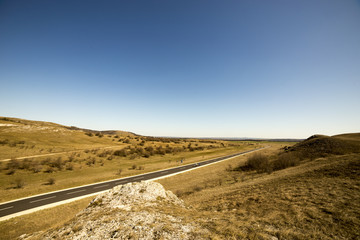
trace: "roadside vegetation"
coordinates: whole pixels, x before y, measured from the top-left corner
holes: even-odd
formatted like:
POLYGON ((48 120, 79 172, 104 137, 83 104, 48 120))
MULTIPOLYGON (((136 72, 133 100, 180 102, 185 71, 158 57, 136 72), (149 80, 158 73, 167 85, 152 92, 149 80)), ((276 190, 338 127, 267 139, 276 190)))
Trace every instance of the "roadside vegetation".
POLYGON ((0 150, 10 148, 15 154, 9 159, 5 158, 9 156, 9 152, 0 152, 0 159, 6 159, 0 162, 0 202, 56 190, 143 173, 176 166, 180 164, 186 164, 218 156, 260 147, 261 143, 245 142, 235 142, 215 140, 191 139, 163 138, 140 136, 130 133, 115 131, 104 131, 100 132, 80 129, 74 127, 68 128, 50 123, 36 122, 13 119, 4 120, 0 118, 0 121, 17 126, 0 126, 0 150), (33 157, 25 157, 24 153, 28 150, 29 136, 33 136, 31 144, 35 143, 35 146, 41 145, 44 150, 40 152, 32 152, 40 155, 33 157), (65 136, 72 144, 70 149, 65 143, 65 136), (23 142, 12 146, 8 145, 13 142, 23 142), (54 149, 67 151, 54 153, 54 149), (92 145, 88 146, 89 141, 93 141, 92 145))
POLYGON ((198 215, 191 212, 189 217, 195 218, 205 227, 211 231, 211 237, 221 239, 356 239, 360 230, 360 204, 358 200, 360 196, 360 166, 359 135, 348 135, 347 139, 337 136, 333 137, 315 136, 292 146, 288 144, 275 146, 260 152, 238 158, 207 167, 207 171, 196 170, 169 178, 159 180, 167 189, 171 190, 184 200, 187 205, 197 210, 198 215), (336 146, 342 146, 341 153, 336 146))
MULTIPOLYGON (((112 135, 81 130, 83 136, 117 143, 116 148, 94 147, 90 147, 74 152, 59 155, 25 159, 14 159, 0 163, 0 181, 2 185, 0 195, 4 200, 97 181, 126 176, 179 165, 180 161, 185 159, 185 164, 204 160, 208 158, 260 147, 266 145, 270 147, 260 151, 238 157, 171 177, 157 180, 167 189, 172 191, 184 201, 189 210, 174 213, 175 209, 161 209, 161 211, 175 214, 189 221, 195 220, 210 232, 207 238, 218 239, 358 239, 360 230, 360 204, 358 200, 360 196, 360 134, 345 134, 331 137, 316 135, 298 143, 284 142, 232 142, 209 140, 150 138, 134 135, 130 136, 112 135)), ((70 220, 80 210, 85 207, 90 200, 86 199, 1 222, 0 231, 6 232, 0 239, 13 239, 24 233, 29 233, 59 226, 62 222, 57 222, 58 216, 65 214, 64 221, 70 220), (49 219, 48 224, 37 219, 49 219)))
MULTIPOLYGON (((358 200, 360 196, 360 154, 356 149, 343 154, 328 153, 321 157, 300 158, 301 154, 299 150, 291 150, 308 143, 311 138, 301 143, 267 143, 270 147, 255 153, 245 155, 202 168, 164 179, 158 180, 165 188, 172 191, 183 200, 188 207, 186 211, 177 212, 173 209, 161 209, 162 212, 182 217, 186 221, 196 221, 209 230, 208 235, 202 237, 214 239, 357 239, 360 228, 360 205, 358 200), (262 167, 258 171, 258 166, 268 165, 276 166, 275 161, 289 161, 284 158, 288 153, 298 157, 295 164, 287 164, 281 169, 273 168, 271 172, 262 167)), ((5 239, 14 238, 24 233, 30 233, 60 226, 55 221, 48 224, 35 220, 43 218, 55 219, 58 213, 63 212, 63 205, 6 221, 0 222, 0 229, 6 229, 8 233, 5 239), (36 222, 30 226, 25 222, 36 222)), ((82 200, 65 205, 68 219, 74 218, 78 211, 85 207, 90 200, 82 200)), ((320 149, 317 154, 325 154, 320 149)))

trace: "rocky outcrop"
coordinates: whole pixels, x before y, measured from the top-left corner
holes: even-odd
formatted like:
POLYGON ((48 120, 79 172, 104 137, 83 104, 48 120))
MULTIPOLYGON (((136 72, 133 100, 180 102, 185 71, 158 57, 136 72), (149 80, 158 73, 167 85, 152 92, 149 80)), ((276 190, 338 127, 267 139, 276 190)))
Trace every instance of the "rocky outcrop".
POLYGON ((43 233, 35 234, 31 236, 23 237, 23 239, 106 239, 118 238, 119 239, 192 239, 201 238, 202 233, 208 232, 192 221, 183 219, 181 212, 187 210, 184 205, 183 201, 179 199, 170 191, 166 191, 161 184, 153 182, 142 182, 140 183, 131 183, 114 187, 112 190, 99 195, 90 203, 88 207, 78 214, 74 220, 60 228, 43 233))

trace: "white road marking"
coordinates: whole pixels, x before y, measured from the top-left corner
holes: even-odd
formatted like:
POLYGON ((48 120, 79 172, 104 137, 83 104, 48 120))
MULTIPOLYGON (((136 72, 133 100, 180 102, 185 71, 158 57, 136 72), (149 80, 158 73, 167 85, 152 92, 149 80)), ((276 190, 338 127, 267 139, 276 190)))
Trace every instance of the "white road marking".
POLYGON ((53 198, 57 197, 56 196, 53 196, 45 198, 32 201, 29 202, 32 203, 42 201, 53 198))
MULTIPOLYGON (((29 199, 34 198, 32 197, 37 197, 50 194, 51 193, 55 193, 62 192, 67 190, 76 189, 80 187, 93 186, 91 185, 103 183, 107 183, 110 181, 108 180, 104 180, 106 181, 94 182, 96 183, 86 184, 82 185, 64 189, 53 191, 35 195, 30 196, 17 199, 9 200, 11 201, 1 202, 0 205, 1 205, 15 202, 20 200, 29 199)), ((127 181, 125 180, 130 179, 135 176, 127 176, 129 177, 119 178, 123 180, 121 181, 127 181)), ((264 149, 269 147, 268 145, 267 147, 256 149, 253 152, 264 149)), ((153 171, 145 174, 156 173, 160 170, 155 170, 157 171, 153 171)), ((119 184, 123 182, 121 182, 111 182, 111 184, 119 184)), ((182 168, 186 168, 186 166, 190 166, 191 164, 191 163, 182 167, 182 168)), ((172 169, 175 167, 171 167, 167 169, 172 169)), ((112 181, 117 181, 115 180, 109 180, 112 181)), ((0 160, 0 161, 4 161, 2 160, 0 160)), ((85 150, 87 149, 82 149, 85 150)), ((81 151, 83 150, 78 150, 81 151)), ((245 154, 247 154, 246 152, 245 154)), ((17 159, 19 159, 18 157, 17 159)), ((10 160, 9 158, 8 160, 10 160)))
MULTIPOLYGON (((49 208, 60 205, 65 204, 82 199, 87 197, 94 196, 110 190, 105 190, 103 191, 89 194, 61 201, 30 209, 13 214, 2 217, 0 217, 0 222, 9 219, 20 216, 26 214, 32 213, 40 210, 49 208)), ((237 157, 268 148, 269 146, 266 147, 257 149, 256 149, 250 152, 248 152, 238 155, 216 162, 210 163, 212 164, 202 165, 201 167, 209 166, 210 165, 237 157)), ((159 179, 170 177, 181 173, 191 171, 195 169, 196 168, 192 168, 187 170, 155 178, 147 180, 145 181, 155 181, 159 179)), ((0 203, 3 204, 13 202, 20 200, 26 199, 49 194, 49 192, 47 193, 40 194, 33 196, 31 196, 13 200, 6 202, 0 203)), ((64 189, 51 192, 52 193, 61 192, 67 190, 74 189, 79 187, 81 186, 77 186, 72 188, 64 189)), ((128 179, 132 179, 132 176, 127 177, 123 178, 122 182, 128 179)), ((81 187, 94 185, 94 183, 90 184, 82 185, 81 187)), ((48 199, 54 197, 50 197, 48 198, 40 199, 35 201, 40 201, 48 199)), ((186 168, 186 166, 190 166, 193 164, 189 164, 180 168, 186 168)), ((146 174, 153 173, 157 172, 159 171, 155 171, 151 172, 149 172, 146 174)), ((75 193, 80 191, 76 191, 76 192, 67 193, 70 194, 75 193)), ((0 210, 4 210, 8 208, 3 208, 5 209, 0 209, 0 210)), ((103 181, 105 183, 109 181, 103 181)), ((34 201, 33 201, 29 203, 36 202, 34 201)), ((121 183, 120 181, 119 183, 115 183, 117 184, 121 183)), ((84 190, 79 190, 82 191, 86 191, 84 190)), ((100 183, 102 182, 97 182, 100 183)))
POLYGON ((84 190, 73 191, 75 192, 65 193, 68 194, 74 194, 80 192, 86 191, 86 189, 82 189, 84 190))
POLYGON ((13 208, 15 206, 11 206, 9 207, 8 207, 0 209, 0 211, 1 211, 13 208))
POLYGON ((142 177, 138 177, 133 179, 134 180, 139 180, 144 178, 143 175, 142 177))
POLYGON ((16 217, 35 212, 41 210, 45 209, 50 208, 64 204, 65 204, 79 200, 85 198, 92 196, 96 196, 97 195, 105 192, 109 190, 105 190, 105 191, 98 192, 85 195, 78 197, 73 198, 66 200, 49 204, 34 208, 23 211, 13 214, 2 217, 0 217, 0 222, 6 220, 16 217))
POLYGON ((99 188, 106 187, 104 186, 109 186, 109 184, 104 184, 106 185, 96 186, 95 185, 94 189, 99 188))

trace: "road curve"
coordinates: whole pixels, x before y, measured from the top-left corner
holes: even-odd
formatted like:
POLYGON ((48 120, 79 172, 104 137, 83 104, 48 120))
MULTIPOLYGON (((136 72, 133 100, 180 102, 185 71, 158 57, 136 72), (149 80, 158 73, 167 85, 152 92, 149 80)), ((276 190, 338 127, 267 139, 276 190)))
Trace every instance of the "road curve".
POLYGON ((119 179, 117 179, 99 183, 67 189, 31 197, 16 200, 2 204, 0 204, 0 220, 8 219, 7 216, 15 215, 19 215, 18 213, 46 205, 64 201, 75 198, 78 198, 85 195, 94 194, 110 189, 117 185, 120 185, 132 182, 137 182, 159 178, 193 169, 213 163, 225 160, 252 152, 260 150, 265 148, 260 148, 212 159, 168 169, 143 174, 119 179))

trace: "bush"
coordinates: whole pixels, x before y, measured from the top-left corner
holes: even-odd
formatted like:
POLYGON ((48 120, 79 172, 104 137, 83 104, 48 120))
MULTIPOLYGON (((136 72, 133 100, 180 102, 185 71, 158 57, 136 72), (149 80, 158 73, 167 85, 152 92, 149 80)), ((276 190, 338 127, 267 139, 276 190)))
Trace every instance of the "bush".
POLYGON ((96 159, 93 157, 91 158, 89 158, 86 163, 86 165, 90 166, 95 164, 96 163, 96 159))
POLYGON ((14 170, 19 169, 20 166, 20 162, 18 160, 14 159, 13 159, 11 160, 7 163, 7 164, 6 168, 10 170, 14 170))
POLYGON ((23 188, 24 184, 24 181, 20 178, 15 179, 15 183, 14 181, 15 187, 13 188, 21 189, 19 188, 23 188))
POLYGON ((224 169, 229 172, 233 170, 233 168, 231 164, 227 164, 229 165, 224 169))
POLYGON ((63 162, 61 157, 59 157, 56 159, 51 161, 51 165, 50 166, 59 169, 57 170, 62 170, 63 166, 63 162))
POLYGON ((6 175, 13 175, 14 174, 16 170, 14 169, 9 169, 6 173, 6 175))
POLYGON ((67 170, 72 171, 73 169, 73 164, 71 163, 67 163, 65 167, 66 169, 67 170))
POLYGON ((54 172, 54 170, 51 166, 47 166, 44 171, 46 173, 50 173, 54 172))
POLYGON ((299 163, 299 158, 294 155, 295 154, 285 153, 285 154, 278 155, 280 156, 274 161, 273 162, 273 170, 279 170, 294 166, 298 165, 299 163))
POLYGON ((0 145, 5 145, 9 143, 9 140, 7 139, 3 140, 0 140, 0 145))
POLYGON ((99 138, 103 137, 103 134, 99 132, 94 135, 99 137, 99 138))
POLYGON ((87 132, 84 134, 90 137, 94 136, 93 135, 91 132, 87 132))
POLYGON ((34 172, 32 173, 37 173, 41 171, 42 170, 42 166, 41 165, 37 163, 33 163, 30 169, 32 171, 34 172))
POLYGON ((29 170, 31 168, 32 162, 30 159, 26 158, 24 159, 23 159, 19 165, 19 169, 24 169, 29 170))
POLYGON ((113 152, 114 157, 115 156, 126 157, 127 155, 127 153, 125 149, 120 149, 122 150, 117 150, 113 152))
POLYGON ((271 172, 272 170, 272 168, 267 156, 264 155, 260 153, 256 153, 251 156, 248 159, 245 165, 244 166, 240 166, 235 170, 241 170, 248 171, 255 170, 259 173, 264 172, 271 172))
POLYGON ((53 178, 49 178, 45 184, 47 185, 51 185, 55 184, 55 179, 53 178))
POLYGON ((123 170, 122 168, 119 168, 116 174, 117 175, 119 175, 120 176, 123 170))
POLYGON ((150 155, 154 155, 154 148, 151 146, 146 147, 145 149, 149 154, 150 155))

